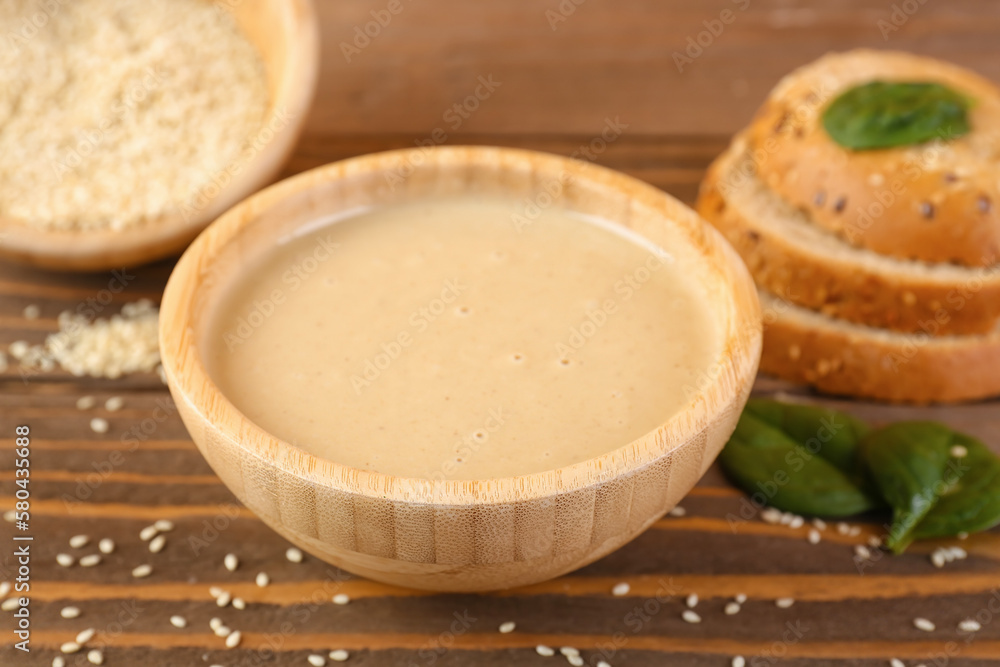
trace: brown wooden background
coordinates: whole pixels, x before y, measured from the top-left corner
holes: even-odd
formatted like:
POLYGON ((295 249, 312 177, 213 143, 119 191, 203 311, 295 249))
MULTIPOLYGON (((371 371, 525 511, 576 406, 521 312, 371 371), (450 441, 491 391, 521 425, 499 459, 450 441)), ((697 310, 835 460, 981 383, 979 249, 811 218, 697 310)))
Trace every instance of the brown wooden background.
MULTIPOLYGON (((347 647, 353 664, 423 666, 565 664, 562 657, 542 658, 532 650, 537 643, 578 646, 590 665, 603 656, 613 665, 727 665, 740 654, 752 665, 885 665, 894 656, 911 665, 1000 665, 1000 530, 963 541, 971 557, 936 571, 926 559, 934 544, 919 545, 902 557, 883 557, 859 572, 852 549, 879 529, 871 523, 855 538, 827 531, 820 545, 807 544, 804 533, 752 519, 733 528, 725 517, 739 512, 741 496, 714 469, 684 502, 686 517, 664 519, 626 548, 570 576, 530 588, 485 596, 425 595, 360 580, 311 558, 296 566, 282 558, 287 545, 236 504, 193 447, 156 376, 80 381, 59 372, 23 379, 15 366, 0 378, 0 508, 12 507, 13 429, 19 423, 32 427, 32 653, 13 650, 10 613, 0 614, 0 664, 49 665, 58 645, 88 626, 99 630, 93 645, 106 645, 105 665, 306 665, 307 654, 347 647), (115 538, 119 549, 94 569, 58 567, 54 554, 95 552, 97 538, 115 538), (158 517, 177 522, 163 553, 149 555, 137 532, 158 517), (127 405, 119 412, 75 410, 77 396, 124 396, 127 405), (245 634, 242 647, 228 651, 207 626, 214 615, 245 634), (221 585, 248 601, 247 610, 217 609, 208 592, 209 585, 221 585), (682 622, 683 597, 692 591, 701 595, 699 626, 682 622), (984 628, 970 641, 955 629, 960 619, 978 616, 984 628), (740 592, 751 598, 736 617, 722 614, 724 603, 740 592), (155 565, 154 575, 137 583, 128 573, 142 561, 155 565), (98 436, 87 427, 92 415, 110 419, 110 433, 98 436), (121 439, 133 429, 150 431, 133 452, 121 439), (90 546, 74 553, 67 540, 80 532, 93 537, 90 546), (928 634, 911 626, 917 615, 934 620, 938 630, 928 634), (241 569, 229 574, 221 564, 229 551, 241 556, 241 569), (633 584, 629 597, 611 597, 609 589, 620 580, 633 584), (70 603, 83 609, 80 619, 61 619, 58 611, 70 603), (262 590, 251 582, 262 569, 274 583, 262 590), (174 613, 188 618, 188 629, 175 629, 167 620, 174 613), (347 607, 329 603, 335 591, 353 596, 347 607), (798 600, 790 609, 777 609, 772 600, 788 596, 798 600), (511 635, 495 631, 507 619, 519 624, 511 635), (156 422, 156 406, 167 406, 168 419, 156 422), (612 656, 601 655, 609 641, 618 644, 612 656)), ((386 2, 319 0, 325 54, 317 100, 288 174, 351 155, 412 144, 442 127, 450 142, 512 145, 570 154, 616 117, 629 128, 597 159, 691 201, 705 167, 784 72, 829 50, 861 45, 917 51, 954 60, 1000 81, 1000 4, 991 0, 945 0, 801 2, 773 0, 585 0, 552 29, 546 12, 560 12, 560 0, 516 1, 402 0, 404 9, 348 64, 338 46, 386 2), (727 8, 736 18, 680 73, 672 58, 727 8), (444 114, 473 92, 481 75, 501 84, 457 129, 444 114), (883 39, 883 26, 901 24, 883 39)), ((37 342, 55 328, 58 313, 100 293, 110 276, 57 275, 0 265, 0 347, 20 339, 37 342), (42 307, 42 318, 30 322, 20 314, 28 303, 42 307)), ((875 421, 915 418, 940 419, 975 434, 1000 450, 1000 403, 920 409, 828 401, 875 421)), ((171 264, 166 262, 137 270, 127 290, 104 309, 103 316, 140 297, 158 298, 171 264)), ((0 522, 0 580, 11 580, 12 524, 0 522)), ((757 391, 803 391, 762 378, 757 391)), ((69 664, 87 664, 80 653, 69 664)))

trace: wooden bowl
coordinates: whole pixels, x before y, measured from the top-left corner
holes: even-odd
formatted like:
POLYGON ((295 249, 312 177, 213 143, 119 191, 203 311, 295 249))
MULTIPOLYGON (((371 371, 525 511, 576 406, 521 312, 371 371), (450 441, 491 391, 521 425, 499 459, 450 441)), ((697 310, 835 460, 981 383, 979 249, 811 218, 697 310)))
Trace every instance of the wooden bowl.
POLYGON ((227 486, 271 528, 319 558, 362 576, 409 587, 454 591, 490 590, 537 582, 574 570, 624 545, 672 508, 697 482, 731 434, 755 376, 761 348, 761 316, 754 285, 738 256, 717 232, 685 206, 659 190, 625 175, 581 161, 534 152, 487 147, 443 147, 388 152, 350 159, 303 173, 258 193, 220 217, 187 249, 169 280, 162 303, 160 340, 163 365, 180 413, 198 447, 227 486), (542 202, 561 183, 560 205, 620 223, 670 251, 706 288, 724 344, 717 364, 705 369, 685 408, 648 434, 605 455, 563 468, 519 477, 476 481, 438 481, 397 477, 349 467, 311 455, 262 430, 231 405, 207 373, 198 349, 215 299, 232 274, 278 239, 320 218, 362 207, 413 198, 464 193, 500 194, 542 202))
POLYGON ((0 255, 30 265, 59 270, 94 271, 136 265, 179 253, 218 215, 274 179, 294 147, 306 118, 315 89, 319 59, 318 24, 311 0, 243 0, 215 4, 232 12, 244 33, 257 48, 266 66, 271 100, 266 119, 281 119, 274 123, 274 137, 197 213, 186 216, 179 212, 122 231, 100 230, 72 231, 45 230, 32 227, 21 220, 0 217, 0 255))

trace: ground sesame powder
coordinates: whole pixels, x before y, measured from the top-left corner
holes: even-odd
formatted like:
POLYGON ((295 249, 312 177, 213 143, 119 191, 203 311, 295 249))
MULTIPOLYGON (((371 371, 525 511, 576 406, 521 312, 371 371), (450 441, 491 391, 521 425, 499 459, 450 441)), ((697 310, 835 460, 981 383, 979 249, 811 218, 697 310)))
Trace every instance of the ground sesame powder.
MULTIPOLYGON (((239 30, 232 16, 212 3, 194 0, 76 0, 60 3, 43 26, 29 38, 8 30, 0 52, 0 215, 44 229, 123 229, 191 207, 221 175, 241 163, 264 122, 268 107, 265 68, 258 52, 239 30)), ((0 0, 0 26, 16 26, 39 10, 35 0, 0 0)))

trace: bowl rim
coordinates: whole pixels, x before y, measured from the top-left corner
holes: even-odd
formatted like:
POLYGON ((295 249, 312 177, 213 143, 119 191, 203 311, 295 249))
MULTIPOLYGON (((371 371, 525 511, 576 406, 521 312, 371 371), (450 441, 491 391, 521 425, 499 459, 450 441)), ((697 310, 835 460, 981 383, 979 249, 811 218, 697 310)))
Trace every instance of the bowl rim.
POLYGON ((262 131, 281 115, 287 118, 284 126, 272 131, 274 135, 214 197, 192 215, 179 211, 160 216, 136 226, 117 231, 108 229, 66 230, 36 228, 23 219, 0 215, 0 255, 27 265, 63 271, 97 271, 146 263, 179 252, 216 217, 270 181, 279 171, 293 151, 303 127, 316 90, 320 58, 318 21, 313 0, 283 0, 276 5, 281 13, 280 30, 289 36, 286 61, 281 71, 269 73, 268 77, 277 77, 278 85, 261 126, 262 131))
MULTIPOLYGON (((374 499, 438 506, 476 506, 535 500, 589 488, 644 469, 693 441, 711 426, 750 387, 756 374, 762 343, 761 311, 753 281, 742 261, 724 237, 688 207, 657 188, 619 172, 577 159, 528 150, 485 146, 436 146, 395 150, 359 156, 321 166, 279 182, 251 196, 222 215, 189 246, 170 275, 161 304, 159 337, 162 363, 172 395, 243 454, 285 473, 326 488, 374 499), (681 230, 709 269, 716 272, 733 301, 724 308, 728 321, 716 323, 724 331, 716 372, 706 373, 709 380, 683 408, 648 433, 605 454, 561 468, 514 477, 474 480, 442 480, 407 478, 351 467, 309 453, 265 431, 240 412, 218 388, 199 357, 191 316, 196 305, 200 274, 241 230, 283 199, 328 183, 415 165, 413 157, 420 154, 419 165, 412 168, 503 165, 501 171, 526 166, 569 176, 611 190, 645 206, 681 230)), ((203 454, 213 446, 195 438, 203 454)))

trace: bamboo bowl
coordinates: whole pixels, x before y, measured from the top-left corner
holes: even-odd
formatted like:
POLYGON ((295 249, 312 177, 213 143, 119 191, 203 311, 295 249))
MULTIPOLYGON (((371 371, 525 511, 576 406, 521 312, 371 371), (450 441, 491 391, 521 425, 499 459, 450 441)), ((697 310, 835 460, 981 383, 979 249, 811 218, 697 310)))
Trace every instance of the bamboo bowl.
POLYGON ((717 232, 685 206, 659 190, 624 175, 580 161, 528 151, 485 147, 453 147, 386 152, 334 163, 281 182, 253 196, 219 218, 187 250, 168 281, 161 308, 160 346, 169 386, 183 420, 202 453, 227 486, 271 528, 317 557, 362 576, 407 587, 454 591, 479 591, 517 586, 548 579, 590 563, 628 542, 674 506, 700 478, 731 434, 755 376, 761 348, 760 310, 752 280, 737 255, 717 232), (240 413, 218 389, 203 364, 198 348, 216 295, 247 259, 316 219, 379 203, 460 193, 501 194, 540 201, 554 190, 560 206, 620 223, 685 259, 684 265, 705 285, 724 344, 719 360, 704 371, 685 408, 650 433, 607 454, 560 469, 512 478, 464 481, 401 478, 353 468, 313 456, 267 433, 240 413))
POLYGON ((214 4, 231 12, 245 35, 258 50, 266 67, 270 103, 264 124, 273 131, 273 137, 197 213, 186 216, 179 212, 122 231, 102 230, 72 231, 45 230, 32 227, 22 220, 0 217, 0 256, 38 267, 61 270, 94 271, 137 265, 179 253, 216 217, 242 199, 272 181, 287 160, 299 136, 312 100, 318 71, 319 53, 318 25, 312 0, 241 0, 214 4), (268 119, 281 119, 269 125, 268 119))

